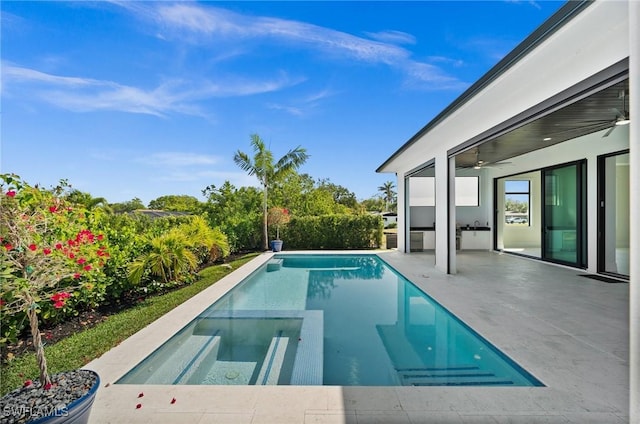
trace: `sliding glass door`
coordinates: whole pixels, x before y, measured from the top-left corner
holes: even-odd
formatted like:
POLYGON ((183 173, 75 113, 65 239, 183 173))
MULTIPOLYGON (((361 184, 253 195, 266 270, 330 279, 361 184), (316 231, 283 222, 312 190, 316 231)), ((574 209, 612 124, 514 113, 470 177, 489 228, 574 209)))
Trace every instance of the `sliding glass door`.
POLYGON ((543 180, 542 188, 544 203, 542 217, 543 221, 542 230, 542 256, 544 260, 582 268, 586 268, 586 161, 579 161, 542 170, 543 180))
POLYGON ((629 278, 630 205, 629 200, 630 191, 629 168, 629 151, 625 151, 599 157, 598 162, 598 201, 599 205, 598 216, 598 272, 629 278))

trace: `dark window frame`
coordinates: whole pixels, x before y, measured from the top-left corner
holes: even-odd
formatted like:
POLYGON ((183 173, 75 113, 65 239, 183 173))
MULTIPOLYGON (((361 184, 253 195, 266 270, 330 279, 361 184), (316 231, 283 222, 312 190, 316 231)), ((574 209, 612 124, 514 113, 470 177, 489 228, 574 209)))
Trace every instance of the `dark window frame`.
MULTIPOLYGON (((512 180, 504 179, 504 192, 505 206, 506 204, 506 200, 508 195, 527 195, 527 226, 531 227, 531 180, 512 180), (527 182, 527 191, 507 191, 507 183, 512 181, 519 182, 527 182)), ((514 225, 514 223, 506 222, 506 213, 505 214, 505 225, 514 225)), ((506 212, 506 206, 504 211, 506 212)))

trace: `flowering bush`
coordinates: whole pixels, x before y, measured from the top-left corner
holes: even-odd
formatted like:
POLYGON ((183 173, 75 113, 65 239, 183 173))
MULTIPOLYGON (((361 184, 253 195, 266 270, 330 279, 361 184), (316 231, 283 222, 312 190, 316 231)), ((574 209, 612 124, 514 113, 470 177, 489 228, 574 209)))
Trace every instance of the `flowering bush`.
POLYGON ((286 224, 290 221, 291 217, 287 208, 272 207, 268 212, 268 225, 276 225, 276 239, 280 238, 279 234, 279 230, 281 225, 286 224))
POLYGON ((0 276, 2 283, 0 290, 0 307, 3 314, 24 312, 28 318, 40 372, 40 381, 44 387, 51 387, 39 325, 38 315, 51 304, 54 309, 63 309, 72 298, 83 295, 92 290, 94 276, 109 258, 102 234, 93 234, 87 226, 91 214, 80 208, 73 207, 60 197, 64 188, 59 187, 51 191, 29 186, 16 175, 4 174, 0 176, 0 276))

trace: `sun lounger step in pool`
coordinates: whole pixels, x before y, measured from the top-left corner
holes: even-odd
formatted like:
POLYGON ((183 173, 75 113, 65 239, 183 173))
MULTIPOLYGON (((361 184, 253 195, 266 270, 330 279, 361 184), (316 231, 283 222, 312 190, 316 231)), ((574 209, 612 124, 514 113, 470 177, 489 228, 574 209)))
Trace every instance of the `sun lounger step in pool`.
POLYGON ((277 385, 284 361, 285 355, 290 338, 282 336, 282 331, 279 331, 277 335, 273 338, 269 347, 262 366, 256 381, 256 385, 277 385))

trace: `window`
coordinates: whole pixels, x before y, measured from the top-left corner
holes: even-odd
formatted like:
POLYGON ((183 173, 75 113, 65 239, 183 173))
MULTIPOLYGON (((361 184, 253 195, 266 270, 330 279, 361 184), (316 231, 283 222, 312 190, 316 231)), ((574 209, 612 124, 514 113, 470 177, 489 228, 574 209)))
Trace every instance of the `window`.
MULTIPOLYGON (((435 206, 435 177, 411 177, 410 182, 410 206, 435 206)), ((473 177, 455 177, 456 206, 479 206, 479 177, 475 176, 473 177)))
POLYGON ((530 180, 505 180, 505 197, 504 201, 505 217, 505 223, 512 225, 530 225, 530 180))

